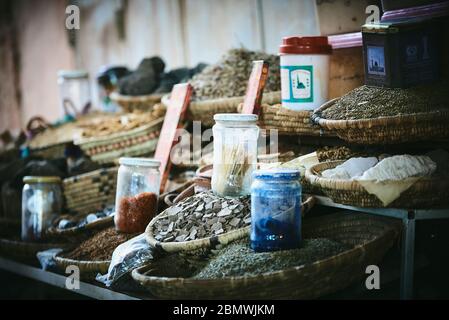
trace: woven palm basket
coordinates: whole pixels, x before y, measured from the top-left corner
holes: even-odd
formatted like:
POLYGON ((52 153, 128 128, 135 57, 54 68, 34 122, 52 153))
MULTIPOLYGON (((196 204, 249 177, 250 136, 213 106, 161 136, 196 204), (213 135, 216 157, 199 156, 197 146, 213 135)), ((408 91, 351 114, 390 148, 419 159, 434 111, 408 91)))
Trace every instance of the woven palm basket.
POLYGON ((68 178, 63 180, 63 188, 66 206, 66 209, 73 214, 81 214, 97 212, 103 209, 107 206, 115 202, 117 175, 118 168, 114 167, 113 168, 101 169, 80 175, 68 178))
MULTIPOLYGON (((215 114, 226 113, 237 113, 239 104, 243 103, 245 97, 233 97, 229 98, 222 98, 210 100, 198 101, 191 101, 187 113, 187 119, 191 121, 201 121, 202 125, 209 127, 213 126, 215 122, 213 118, 215 114)), ((271 105, 273 104, 280 103, 281 99, 281 92, 268 92, 263 95, 262 103, 271 105)), ((162 102, 166 107, 169 102, 168 96, 164 96, 162 102)))
POLYGON ((4 256, 14 258, 26 260, 35 260, 37 252, 43 251, 52 248, 66 248, 70 245, 58 243, 26 242, 19 240, 20 236, 21 225, 20 221, 5 219, 0 219, 0 256, 4 256))
MULTIPOLYGON (((216 236, 189 241, 177 242, 160 242, 155 239, 155 233, 154 224, 160 219, 164 219, 166 215, 163 211, 161 214, 154 218, 148 225, 145 231, 146 239, 150 246, 160 249, 166 252, 185 252, 201 250, 201 251, 208 250, 218 245, 225 245, 231 242, 249 235, 250 226, 238 229, 216 236)), ((303 215, 312 209, 317 199, 310 197, 302 204, 302 213, 303 215)))
POLYGON ((324 129, 335 133, 340 138, 351 143, 371 145, 393 144, 411 142, 436 140, 449 138, 449 110, 437 110, 433 112, 404 115, 400 115, 391 117, 382 117, 374 119, 348 120, 329 120, 322 118, 322 112, 336 103, 339 99, 333 99, 326 103, 313 113, 312 117, 313 121, 318 124, 324 129))
POLYGON ((136 96, 122 95, 114 91, 110 96, 111 100, 122 107, 125 112, 132 112, 137 110, 144 111, 150 111, 154 105, 161 102, 162 94, 155 94, 136 96))
POLYGON ((157 142, 164 119, 163 117, 160 118, 145 125, 128 131, 116 133, 103 137, 95 137, 77 140, 75 143, 94 161, 101 164, 110 163, 114 163, 121 157, 128 156, 128 157, 148 155, 156 150, 157 142))
MULTIPOLYGON (((368 193, 357 181, 328 179, 321 177, 321 172, 328 169, 333 169, 345 161, 333 161, 318 164, 309 168, 306 172, 306 179, 314 186, 321 189, 323 193, 337 203, 360 207, 369 207, 380 208, 384 206, 380 200, 374 195, 368 193)), ((406 209, 431 208, 449 205, 449 182, 447 179, 429 178, 422 178, 401 194, 402 195, 388 206, 392 208, 402 208, 406 209)))
MULTIPOLYGON (((90 223, 85 224, 81 227, 75 227, 64 229, 60 229, 56 227, 51 227, 46 231, 46 235, 48 238, 52 238, 64 240, 72 243, 76 242, 80 242, 90 237, 93 233, 106 228, 110 227, 114 225, 114 216, 107 216, 109 217, 102 218, 90 223)), ((84 218, 89 214, 77 214, 77 220, 84 218)), ((53 225, 57 225, 60 220, 66 218, 62 215, 53 225)))
POLYGON ((77 266, 80 271, 80 277, 85 280, 90 280, 94 279, 98 273, 104 274, 108 272, 108 269, 111 261, 83 261, 70 259, 61 257, 59 253, 54 259, 56 265, 59 269, 64 271, 69 266, 77 266))
POLYGON ((259 117, 259 126, 263 129, 269 130, 270 129, 274 129, 278 130, 278 133, 282 135, 318 136, 331 137, 336 135, 334 133, 324 130, 312 122, 311 117, 313 113, 312 111, 296 111, 283 108, 281 104, 269 105, 265 103, 262 107, 259 117))
POLYGON ((355 213, 340 213, 304 221, 303 234, 304 238, 328 238, 350 246, 351 248, 337 255, 311 263, 287 269, 255 276, 246 276, 201 280, 189 278, 178 278, 158 276, 165 271, 156 269, 150 264, 132 271, 132 277, 156 297, 170 299, 312 299, 324 296, 341 290, 362 279, 365 275, 366 265, 377 265, 383 258, 386 252, 393 246, 400 230, 400 223, 384 218, 355 213))

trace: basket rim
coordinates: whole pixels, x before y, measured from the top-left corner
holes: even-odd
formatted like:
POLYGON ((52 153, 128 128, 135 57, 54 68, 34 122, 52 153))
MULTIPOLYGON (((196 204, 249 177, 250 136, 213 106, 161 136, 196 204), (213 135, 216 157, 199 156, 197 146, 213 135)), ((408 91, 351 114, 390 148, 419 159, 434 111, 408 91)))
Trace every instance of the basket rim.
POLYGON ((342 98, 335 98, 328 101, 312 113, 312 121, 317 124, 327 129, 336 130, 356 128, 360 129, 363 128, 370 128, 380 126, 392 126, 400 124, 408 124, 406 123, 415 124, 424 121, 428 121, 435 120, 442 121, 442 119, 449 119, 449 110, 437 110, 430 112, 425 112, 392 116, 384 116, 376 118, 369 118, 353 120, 338 120, 326 119, 322 117, 322 112, 332 106, 342 98))
MULTIPOLYGON (((190 107, 199 108, 206 106, 208 107, 211 104, 229 103, 238 102, 243 102, 245 96, 238 96, 236 97, 226 97, 218 98, 203 100, 194 100, 190 101, 190 107)), ((265 97, 270 98, 274 98, 281 95, 281 91, 273 91, 271 92, 265 92, 263 95, 262 104, 265 97)), ((161 102, 167 107, 170 101, 170 94, 166 94, 162 97, 161 102)))
POLYGON ((59 256, 67 251, 62 251, 54 256, 54 262, 58 268, 64 268, 70 265, 74 265, 78 267, 81 272, 89 272, 102 273, 107 271, 112 260, 96 261, 87 261, 70 259, 59 256))
MULTIPOLYGON (((53 236, 57 236, 72 235, 80 233, 89 230, 109 225, 110 224, 114 221, 114 216, 108 216, 87 224, 81 227, 75 227, 64 229, 60 229, 56 227, 51 227, 47 230, 47 234, 53 236)), ((89 214, 84 214, 82 215, 86 216, 89 214)))
POLYGON ((166 93, 154 94, 156 93, 145 95, 139 95, 135 96, 129 95, 124 95, 117 92, 114 92, 110 94, 111 101, 112 100, 116 102, 142 102, 155 101, 157 102, 161 100, 161 99, 165 94, 166 93))
POLYGON ((136 135, 154 127, 160 124, 164 121, 164 116, 154 120, 147 124, 143 125, 128 131, 121 132, 117 132, 106 136, 98 137, 81 138, 74 141, 75 145, 83 146, 84 147, 91 144, 106 143, 113 139, 122 138, 132 135, 136 135))

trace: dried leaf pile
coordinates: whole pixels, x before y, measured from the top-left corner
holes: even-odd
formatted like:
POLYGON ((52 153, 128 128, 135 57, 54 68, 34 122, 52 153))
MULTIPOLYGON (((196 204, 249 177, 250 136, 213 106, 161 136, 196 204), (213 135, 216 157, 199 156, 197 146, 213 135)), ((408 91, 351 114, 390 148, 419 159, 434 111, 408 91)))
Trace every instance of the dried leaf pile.
POLYGON ((247 226, 251 224, 250 201, 249 197, 245 197, 232 199, 221 198, 209 191, 197 194, 182 201, 167 209, 161 214, 165 217, 160 219, 154 225, 155 239, 162 242, 181 242, 204 238, 225 233, 229 231, 247 226))
POLYGON ((269 63, 269 76, 265 88, 265 92, 280 91, 280 80, 279 57, 275 55, 266 54, 266 53, 250 51, 243 49, 232 49, 225 54, 217 64, 208 66, 200 73, 194 76, 190 82, 194 89, 194 99, 199 100, 207 100, 219 98, 238 97, 245 96, 247 85, 253 66, 252 62, 256 60, 263 60, 269 63))

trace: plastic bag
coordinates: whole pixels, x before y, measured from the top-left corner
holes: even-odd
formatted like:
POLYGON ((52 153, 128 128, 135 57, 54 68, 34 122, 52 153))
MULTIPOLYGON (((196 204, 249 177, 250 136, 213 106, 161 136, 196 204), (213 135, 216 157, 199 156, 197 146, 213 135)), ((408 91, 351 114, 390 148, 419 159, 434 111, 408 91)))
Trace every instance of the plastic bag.
POLYGON ((41 266, 44 271, 54 271, 58 270, 56 264, 54 260, 55 256, 63 251, 63 249, 55 248, 53 249, 49 249, 45 251, 38 252, 36 256, 41 266))
POLYGON ((132 270, 142 266, 153 260, 155 251, 147 242, 144 233, 118 246, 113 253, 107 275, 97 275, 96 280, 103 283, 108 287, 119 290, 137 290, 142 288, 132 279, 131 274, 132 270))

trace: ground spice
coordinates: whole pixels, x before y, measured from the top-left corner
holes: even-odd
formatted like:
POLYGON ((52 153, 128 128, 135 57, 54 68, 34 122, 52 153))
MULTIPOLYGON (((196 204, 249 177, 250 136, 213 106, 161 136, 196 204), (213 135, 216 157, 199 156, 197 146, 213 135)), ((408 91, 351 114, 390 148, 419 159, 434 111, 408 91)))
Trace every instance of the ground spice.
POLYGON ((83 242, 75 249, 67 253, 62 255, 63 257, 75 260, 86 261, 105 261, 110 260, 115 249, 121 244, 136 236, 136 234, 126 234, 116 231, 114 227, 111 227, 96 234, 83 242))
POLYGON ((151 220, 157 213, 157 194, 149 192, 145 192, 133 197, 125 197, 120 200, 118 210, 115 216, 115 225, 118 231, 129 233, 140 233, 144 232, 146 227, 151 220))
POLYGON ((386 88, 362 86, 353 90, 341 98, 337 103, 322 112, 323 118, 333 120, 346 120, 369 119, 385 116, 393 116, 434 111, 448 109, 449 107, 448 101, 449 97, 448 83, 438 83, 430 85, 422 86, 404 89, 398 88, 386 88))

